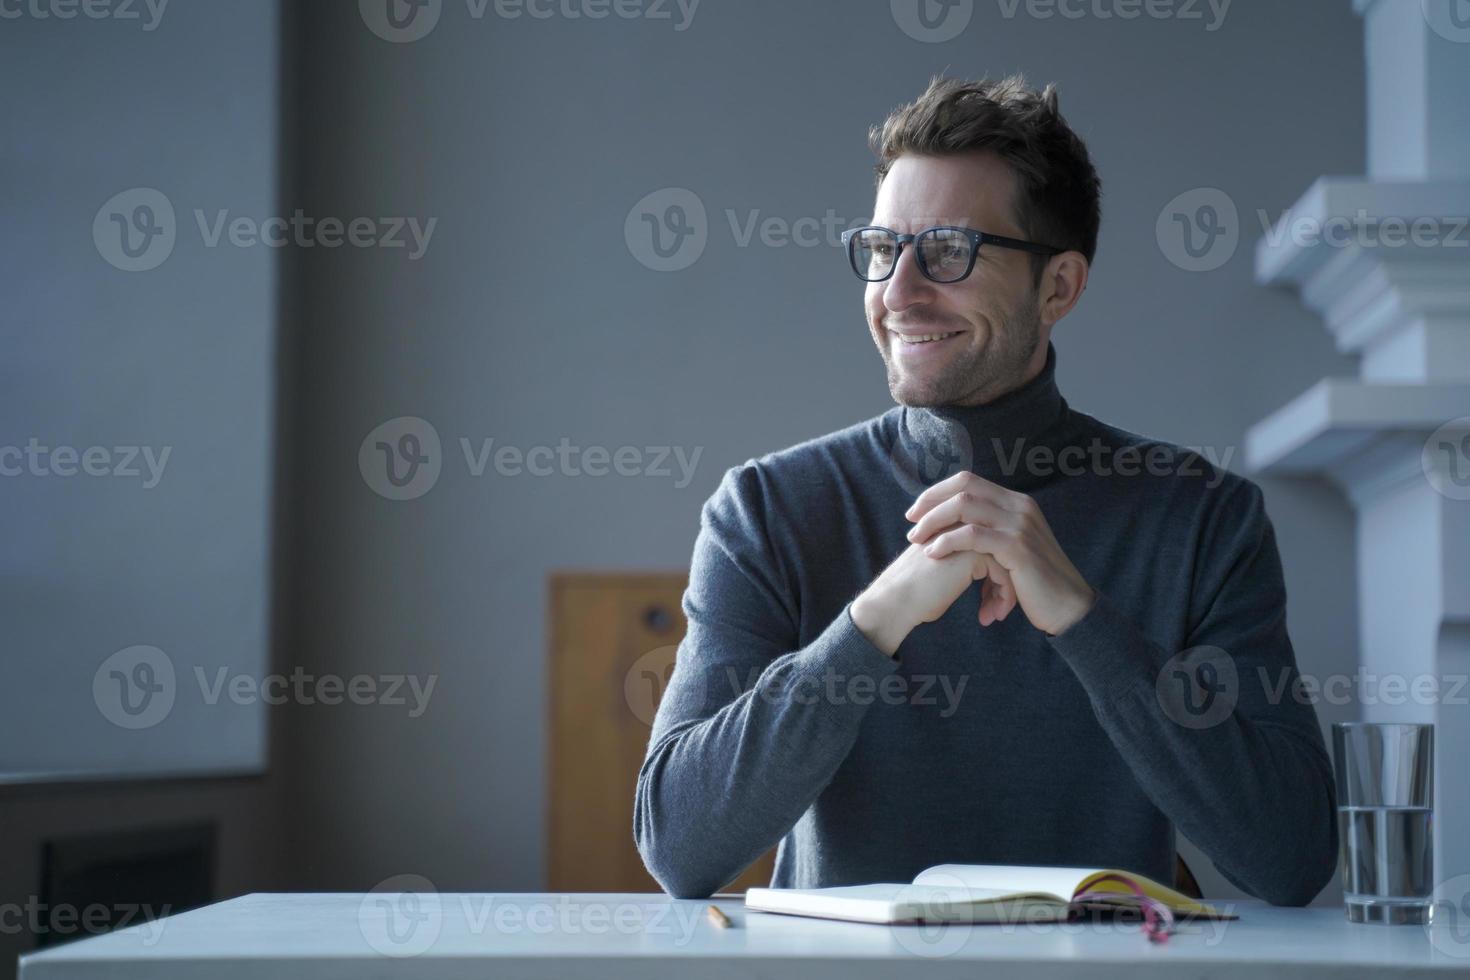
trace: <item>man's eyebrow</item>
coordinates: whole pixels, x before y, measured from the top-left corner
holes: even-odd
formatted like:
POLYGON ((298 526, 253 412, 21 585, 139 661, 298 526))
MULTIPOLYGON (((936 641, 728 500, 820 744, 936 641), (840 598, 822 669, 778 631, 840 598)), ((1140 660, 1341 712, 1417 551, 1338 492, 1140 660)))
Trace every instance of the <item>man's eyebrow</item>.
POLYGON ((933 218, 910 221, 905 221, 891 218, 881 219, 874 217, 869 224, 899 231, 911 230, 915 232, 921 230, 937 227, 951 227, 974 228, 978 227, 972 219, 933 218))

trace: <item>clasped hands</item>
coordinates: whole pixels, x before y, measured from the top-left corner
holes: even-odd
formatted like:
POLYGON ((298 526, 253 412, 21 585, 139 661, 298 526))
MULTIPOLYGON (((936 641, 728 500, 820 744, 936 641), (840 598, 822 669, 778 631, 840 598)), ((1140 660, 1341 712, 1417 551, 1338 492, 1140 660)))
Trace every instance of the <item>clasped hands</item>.
POLYGON ((1018 606, 1035 628, 1057 636, 1087 614, 1097 595, 1058 544, 1039 506, 1030 496, 1011 490, 964 470, 926 489, 904 514, 914 524, 907 536, 911 543, 851 605, 853 622, 879 649, 891 656, 913 627, 937 620, 974 581, 981 581, 982 598, 978 618, 982 627, 1004 619, 1018 606))

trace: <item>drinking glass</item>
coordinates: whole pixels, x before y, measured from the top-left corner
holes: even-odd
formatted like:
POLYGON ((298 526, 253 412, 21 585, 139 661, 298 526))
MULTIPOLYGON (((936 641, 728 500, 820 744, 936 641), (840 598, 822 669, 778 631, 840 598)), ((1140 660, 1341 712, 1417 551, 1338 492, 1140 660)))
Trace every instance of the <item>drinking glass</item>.
POLYGON ((1333 724, 1334 759, 1341 847, 1341 871, 1348 921, 1393 924, 1424 924, 1432 919, 1433 724, 1352 722, 1333 724))

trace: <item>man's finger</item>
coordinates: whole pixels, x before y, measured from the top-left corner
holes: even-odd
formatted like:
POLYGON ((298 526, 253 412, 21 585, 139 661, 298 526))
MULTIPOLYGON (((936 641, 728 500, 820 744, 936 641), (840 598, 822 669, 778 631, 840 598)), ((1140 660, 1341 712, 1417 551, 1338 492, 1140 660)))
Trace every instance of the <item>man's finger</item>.
POLYGON ((960 471, 926 489, 915 500, 904 514, 910 520, 916 520, 935 506, 966 488, 972 480, 989 483, 976 475, 968 471, 960 471))
POLYGON ((923 542, 952 524, 974 523, 995 526, 1013 526, 1013 519, 1010 512, 992 499, 974 496, 967 490, 961 490, 924 514, 906 536, 912 542, 923 542))
POLYGON ((991 558, 992 572, 982 584, 982 600, 978 616, 981 625, 986 626, 1006 618, 1017 603, 1017 597, 1009 571, 991 558))
POLYGON ((938 559, 958 551, 967 550, 981 552, 994 556, 1004 569, 1012 568, 1014 563, 1010 560, 1014 539, 1006 529, 971 523, 966 523, 938 535, 924 547, 924 555, 938 559))

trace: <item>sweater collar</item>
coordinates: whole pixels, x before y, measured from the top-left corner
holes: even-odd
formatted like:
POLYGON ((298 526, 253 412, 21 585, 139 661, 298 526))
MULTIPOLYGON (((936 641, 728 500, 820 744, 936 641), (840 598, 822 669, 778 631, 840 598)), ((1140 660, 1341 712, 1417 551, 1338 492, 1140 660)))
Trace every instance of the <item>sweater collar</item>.
POLYGON ((1014 489, 1033 482, 1026 478, 1024 455, 1034 445, 1050 445, 1068 409, 1055 381, 1056 351, 1050 339, 1043 369, 1027 383, 985 404, 971 406, 901 407, 893 462, 900 480, 913 495, 961 470, 967 470, 1014 489))

